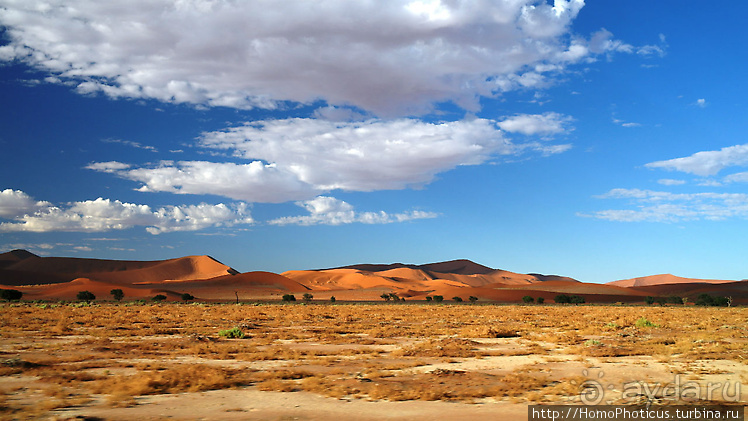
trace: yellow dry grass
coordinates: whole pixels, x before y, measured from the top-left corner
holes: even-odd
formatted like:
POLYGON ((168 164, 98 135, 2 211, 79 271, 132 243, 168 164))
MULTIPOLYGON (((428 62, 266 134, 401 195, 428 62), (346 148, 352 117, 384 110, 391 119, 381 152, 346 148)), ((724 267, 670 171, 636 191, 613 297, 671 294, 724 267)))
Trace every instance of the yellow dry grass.
POLYGON ((146 305, 105 303, 88 306, 73 304, 5 304, 0 306, 0 417, 19 419, 53 413, 56 408, 90 405, 98 395, 110 406, 134 406, 137 396, 248 387, 283 392, 306 391, 326 396, 378 400, 443 400, 469 402, 485 400, 523 402, 564 402, 569 394, 580 393, 578 372, 569 373, 569 367, 585 368, 591 358, 614 365, 633 355, 651 357, 675 374, 701 375, 695 362, 719 361, 743 367, 734 378, 748 378, 748 308, 604 306, 541 306, 353 304, 276 305, 194 304, 146 305), (246 336, 241 340, 219 337, 219 331, 237 328, 246 336), (648 327, 636 322, 644 318, 652 323, 648 327), (46 397, 44 406, 38 403, 40 395, 46 397), (523 364, 517 358, 528 358, 523 364))

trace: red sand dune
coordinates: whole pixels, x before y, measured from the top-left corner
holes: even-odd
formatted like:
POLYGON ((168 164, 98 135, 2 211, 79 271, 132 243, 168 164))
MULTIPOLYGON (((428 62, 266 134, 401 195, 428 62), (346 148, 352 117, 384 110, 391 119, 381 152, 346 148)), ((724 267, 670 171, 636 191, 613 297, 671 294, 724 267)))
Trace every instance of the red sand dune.
POLYGON ((14 251, 0 255, 0 261, 8 261, 20 254, 23 258, 13 261, 0 270, 0 284, 10 285, 35 284, 43 284, 65 282, 78 278, 87 278, 126 285, 142 282, 156 282, 166 280, 204 279, 238 272, 208 256, 193 256, 157 261, 130 261, 51 257, 40 257, 27 252, 27 255, 14 251))
POLYGON ((723 283, 736 282, 732 280, 697 279, 680 277, 670 274, 659 274, 661 275, 656 275, 634 278, 609 282, 608 285, 613 285, 623 287, 635 287, 668 284, 678 284, 701 283, 718 284, 723 283))
POLYGON ((79 291, 88 291, 94 294, 97 299, 111 300, 113 296, 109 293, 113 289, 122 289, 125 295, 128 299, 139 298, 148 298, 160 293, 150 288, 144 289, 125 287, 105 282, 96 281, 86 278, 77 278, 75 280, 63 283, 43 285, 25 286, 15 288, 24 293, 24 299, 48 299, 75 300, 79 291))

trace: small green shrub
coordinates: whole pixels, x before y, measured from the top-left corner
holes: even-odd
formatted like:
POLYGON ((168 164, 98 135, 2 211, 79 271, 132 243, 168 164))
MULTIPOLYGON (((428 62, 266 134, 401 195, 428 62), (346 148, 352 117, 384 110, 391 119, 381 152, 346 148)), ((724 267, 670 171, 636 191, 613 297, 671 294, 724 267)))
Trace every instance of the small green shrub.
POLYGON ((452 298, 455 302, 461 302, 464 300, 461 297, 457 296, 456 296, 452 298))
POLYGON ((433 297, 431 296, 426 296, 425 298, 427 302, 431 302, 433 299, 433 297))
POLYGON ((444 297, 440 295, 434 295, 433 297, 433 301, 436 302, 441 303, 444 299, 444 297))
POLYGON ((534 298, 531 296, 527 295, 522 297, 522 301, 527 304, 533 303, 534 302, 534 298))
POLYGON ((543 304, 544 302, 544 298, 542 297, 538 297, 536 300, 537 304, 543 304))
POLYGON ((331 302, 336 302, 336 298, 335 296, 331 296, 330 299, 331 302))
POLYGON ((226 330, 223 330, 219 331, 219 336, 224 337, 228 339, 241 339, 245 338, 245 334, 238 327, 234 327, 234 328, 226 330))
POLYGON ((469 299, 470 302, 474 304, 477 300, 478 302, 478 297, 474 296, 470 296, 469 299))
POLYGON ((286 294, 282 296, 282 301, 287 302, 289 302, 296 301, 296 297, 292 294, 286 294))
POLYGON ((167 298, 168 297, 162 294, 159 294, 152 297, 152 301, 156 302, 160 302, 166 300, 167 298))
POLYGON ((650 321, 646 318, 642 317, 635 322, 635 326, 640 328, 645 327, 659 327, 659 325, 650 321))
POLYGON ((184 293, 181 295, 181 299, 184 301, 191 301, 195 299, 195 297, 188 293, 184 293))

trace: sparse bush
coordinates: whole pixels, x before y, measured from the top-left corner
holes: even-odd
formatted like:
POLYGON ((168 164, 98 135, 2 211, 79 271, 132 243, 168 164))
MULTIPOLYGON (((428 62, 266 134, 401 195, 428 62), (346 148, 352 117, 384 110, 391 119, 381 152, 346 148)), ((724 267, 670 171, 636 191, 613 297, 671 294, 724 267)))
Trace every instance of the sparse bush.
POLYGON ((389 293, 383 293, 379 296, 386 301, 390 301, 391 297, 389 293))
POLYGON ((110 293, 116 301, 121 301, 124 297, 124 293, 122 289, 114 289, 110 290, 110 293))
POLYGON ((708 294, 704 293, 699 295, 696 300, 695 304, 701 306, 731 306, 732 298, 724 297, 712 296, 708 294))
POLYGON ((152 301, 156 302, 160 302, 166 300, 167 298, 168 297, 162 294, 159 294, 152 297, 152 301))
POLYGON ((0 290, 0 298, 7 301, 17 301, 21 299, 23 295, 24 294, 20 291, 11 289, 4 289, 0 290))
POLYGON ((544 302, 544 298, 542 297, 538 297, 536 300, 537 304, 543 304, 544 302))
POLYGON ((558 294, 554 299, 555 303, 562 304, 567 304, 571 302, 571 297, 567 295, 563 294, 558 294))
POLYGON ((292 294, 286 294, 282 296, 282 301, 287 302, 289 302, 296 301, 296 297, 292 294))
POLYGON ((313 299, 313 295, 310 293, 304 293, 302 297, 304 301, 311 301, 313 299))
POLYGON ((91 292, 86 290, 87 291, 79 291, 76 296, 78 300, 83 301, 92 301, 96 299, 96 296, 92 293, 91 292))
POLYGON ((527 304, 533 303, 534 302, 534 298, 531 296, 527 295, 522 297, 522 301, 527 304))
POLYGON ((431 296, 426 296, 425 298, 427 302, 431 302, 433 299, 433 297, 431 296))
POLYGON ((335 296, 331 296, 330 299, 331 302, 336 302, 336 298, 335 296))
POLYGON ((672 296, 668 296, 666 302, 672 304, 681 304, 683 301, 682 297, 671 295, 672 296))
POLYGON ((433 301, 439 303, 441 303, 444 299, 444 297, 440 295, 434 295, 433 297, 433 301))
POLYGON ((245 335, 242 330, 237 327, 233 327, 235 328, 224 330, 219 331, 219 336, 224 337, 228 339, 241 339, 245 338, 245 335))
POLYGON ((654 304, 655 300, 655 297, 651 296, 646 296, 645 299, 645 303, 649 305, 650 305, 654 304))
POLYGON ((455 302, 461 302, 464 300, 461 297, 457 296, 456 296, 452 298, 455 302))
POLYGON ((582 304, 586 302, 585 298, 581 296, 577 295, 572 295, 570 298, 570 303, 575 304, 582 304))
POLYGON ((195 299, 196 298, 192 295, 188 293, 184 293, 181 295, 181 299, 184 301, 191 301, 195 299))
POLYGON ((474 296, 470 296, 469 299, 470 302, 474 304, 477 300, 478 302, 478 297, 474 296))

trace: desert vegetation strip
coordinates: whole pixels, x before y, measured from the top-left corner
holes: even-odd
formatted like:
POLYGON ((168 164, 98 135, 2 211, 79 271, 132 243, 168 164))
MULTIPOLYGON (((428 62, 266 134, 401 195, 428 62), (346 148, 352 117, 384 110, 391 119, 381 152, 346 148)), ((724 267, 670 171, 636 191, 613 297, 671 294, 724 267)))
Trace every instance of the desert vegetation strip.
POLYGON ((564 403, 581 396, 592 370, 604 371, 611 398, 620 399, 621 385, 631 381, 662 382, 679 374, 695 380, 748 381, 748 309, 670 306, 540 306, 353 304, 295 304, 85 303, 4 303, 0 308, 0 411, 9 418, 23 419, 94 408, 132 407, 146 396, 225 389, 309 393, 335 398, 388 401, 419 400, 473 403, 564 403), (647 368, 641 378, 631 377, 641 365, 647 368))

